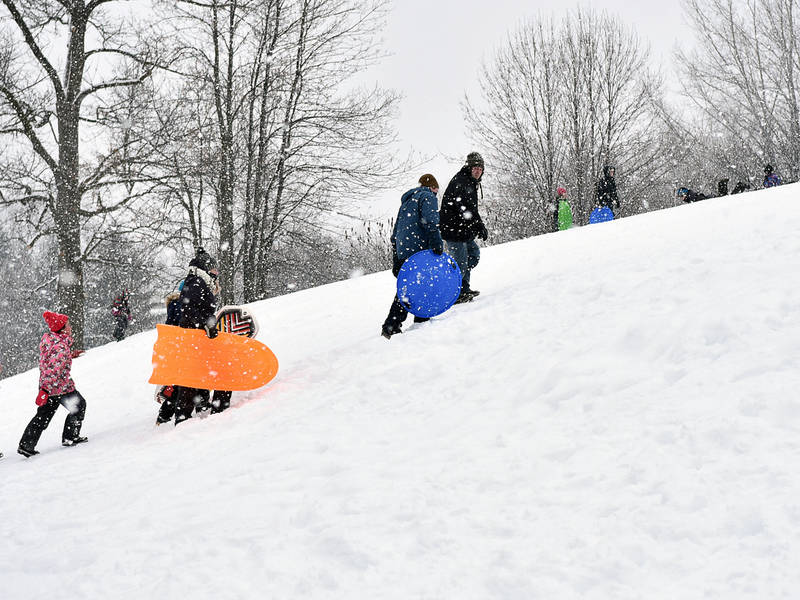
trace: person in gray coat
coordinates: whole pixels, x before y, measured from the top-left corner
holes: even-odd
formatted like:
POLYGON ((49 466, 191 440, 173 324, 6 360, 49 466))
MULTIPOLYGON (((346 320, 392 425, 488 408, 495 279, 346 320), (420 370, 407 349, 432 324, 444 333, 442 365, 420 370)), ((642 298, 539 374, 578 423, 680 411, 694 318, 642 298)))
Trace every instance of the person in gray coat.
MULTIPOLYGON (((437 193, 440 187, 432 174, 426 174, 419 178, 420 186, 409 190, 401 196, 401 204, 391 238, 393 253, 393 264, 392 273, 396 278, 405 260, 417 252, 429 249, 440 255, 445 249, 439 229, 439 218, 437 193)), ((381 335, 389 340, 393 334, 402 333, 401 326, 409 313, 395 296, 388 315, 382 327, 381 335)), ((415 322, 422 322, 428 319, 415 317, 415 322)))

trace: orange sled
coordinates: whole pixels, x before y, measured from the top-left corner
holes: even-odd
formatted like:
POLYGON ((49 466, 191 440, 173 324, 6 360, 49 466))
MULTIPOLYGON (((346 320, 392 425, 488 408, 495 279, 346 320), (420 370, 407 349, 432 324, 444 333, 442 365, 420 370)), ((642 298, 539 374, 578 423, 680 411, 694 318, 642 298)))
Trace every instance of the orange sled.
POLYGON ((158 337, 153 349, 153 371, 149 383, 164 385, 175 385, 203 389, 234 391, 252 390, 261 387, 274 378, 278 371, 278 361, 273 352, 264 344, 254 339, 234 334, 221 332, 213 339, 208 338, 204 330, 182 328, 158 323, 157 328, 158 337))

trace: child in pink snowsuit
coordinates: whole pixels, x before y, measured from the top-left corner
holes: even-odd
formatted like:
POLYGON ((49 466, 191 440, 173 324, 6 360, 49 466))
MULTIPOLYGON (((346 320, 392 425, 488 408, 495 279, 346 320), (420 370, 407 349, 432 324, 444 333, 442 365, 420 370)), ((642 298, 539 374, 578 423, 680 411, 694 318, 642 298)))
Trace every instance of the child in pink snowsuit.
POLYGON ((86 401, 77 390, 70 375, 72 358, 78 355, 70 350, 73 343, 71 326, 66 315, 47 311, 42 314, 50 330, 43 335, 40 344, 40 368, 39 393, 36 402, 39 407, 36 414, 25 429, 18 448, 18 453, 28 457, 39 453, 34 449, 42 433, 46 429, 60 404, 70 412, 65 421, 62 437, 62 445, 69 446, 88 441, 86 437, 80 437, 80 431, 85 413, 86 401))

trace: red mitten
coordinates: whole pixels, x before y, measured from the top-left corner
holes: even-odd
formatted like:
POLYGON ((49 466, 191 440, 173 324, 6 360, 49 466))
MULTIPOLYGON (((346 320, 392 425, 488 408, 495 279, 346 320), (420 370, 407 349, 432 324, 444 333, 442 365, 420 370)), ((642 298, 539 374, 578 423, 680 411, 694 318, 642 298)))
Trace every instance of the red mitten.
POLYGON ((71 357, 74 359, 79 357, 84 354, 85 351, 83 350, 74 350, 73 352, 72 350, 71 357))
POLYGON ((47 391, 40 389, 35 401, 37 406, 44 406, 47 402, 49 398, 49 395, 47 391))

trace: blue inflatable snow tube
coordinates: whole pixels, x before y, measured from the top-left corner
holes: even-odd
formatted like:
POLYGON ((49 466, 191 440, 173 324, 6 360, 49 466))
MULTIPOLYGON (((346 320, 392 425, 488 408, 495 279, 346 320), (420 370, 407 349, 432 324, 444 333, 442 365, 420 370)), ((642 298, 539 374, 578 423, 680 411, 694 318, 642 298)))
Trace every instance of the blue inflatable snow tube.
POLYGON ((613 212, 610 208, 603 206, 594 209, 590 215, 589 220, 590 224, 605 222, 614 220, 614 216, 613 212))

